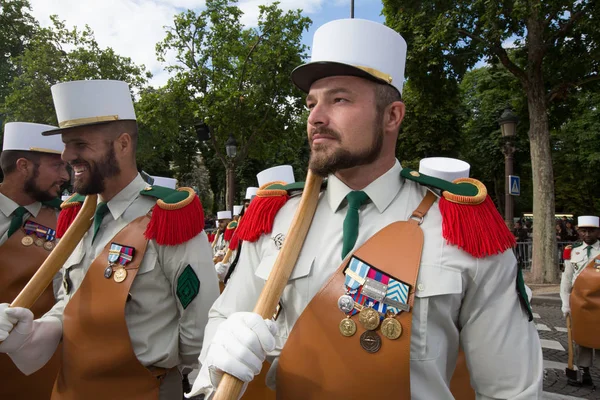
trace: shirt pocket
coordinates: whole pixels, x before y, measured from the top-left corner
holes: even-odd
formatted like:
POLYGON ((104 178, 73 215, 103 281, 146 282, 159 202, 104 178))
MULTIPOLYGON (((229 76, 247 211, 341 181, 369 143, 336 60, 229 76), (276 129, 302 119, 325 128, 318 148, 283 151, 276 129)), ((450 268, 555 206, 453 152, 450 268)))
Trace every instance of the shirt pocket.
POLYGON ((148 246, 144 254, 137 273, 138 276, 153 271, 156 265, 157 261, 157 254, 156 252, 149 243, 148 246))
POLYGON ((65 298, 70 299, 78 288, 79 288, 86 274, 87 268, 82 265, 81 264, 85 254, 83 250, 83 240, 82 240, 64 263, 62 273, 62 291, 59 291, 59 299, 62 292, 65 296, 65 298))
POLYGON ((452 324, 456 313, 454 309, 458 307, 460 301, 453 301, 452 296, 462 297, 463 286, 461 272, 437 266, 425 265, 420 268, 417 284, 413 311, 411 341, 411 359, 423 361, 439 358, 441 348, 447 341, 447 330, 452 324))

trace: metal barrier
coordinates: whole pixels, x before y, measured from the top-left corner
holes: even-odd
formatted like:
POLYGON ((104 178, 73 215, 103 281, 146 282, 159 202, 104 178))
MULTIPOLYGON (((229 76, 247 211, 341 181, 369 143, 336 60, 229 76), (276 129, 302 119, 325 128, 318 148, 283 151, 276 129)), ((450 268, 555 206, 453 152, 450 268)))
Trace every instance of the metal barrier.
MULTIPOLYGON (((515 247, 513 247, 513 251, 517 260, 519 267, 524 270, 531 270, 532 258, 533 255, 532 250, 532 244, 531 240, 526 242, 517 242, 515 247)), ((572 242, 557 242, 557 252, 559 268, 562 271, 564 268, 563 251, 565 246, 574 244, 572 242)))

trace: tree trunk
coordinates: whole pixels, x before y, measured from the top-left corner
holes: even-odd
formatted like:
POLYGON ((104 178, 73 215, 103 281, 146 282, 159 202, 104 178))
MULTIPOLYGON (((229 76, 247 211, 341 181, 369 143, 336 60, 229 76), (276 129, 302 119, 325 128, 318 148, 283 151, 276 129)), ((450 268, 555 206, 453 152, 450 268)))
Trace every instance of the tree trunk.
POLYGON ((235 200, 235 166, 232 161, 231 163, 227 165, 226 170, 226 210, 229 210, 233 212, 233 207, 235 200))

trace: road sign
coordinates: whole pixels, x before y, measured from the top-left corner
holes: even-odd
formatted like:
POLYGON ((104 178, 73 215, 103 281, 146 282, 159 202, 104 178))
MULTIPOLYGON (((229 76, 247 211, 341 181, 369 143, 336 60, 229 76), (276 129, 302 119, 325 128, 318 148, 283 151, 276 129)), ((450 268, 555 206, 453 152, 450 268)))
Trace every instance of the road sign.
POLYGON ((509 194, 512 195, 519 196, 520 194, 520 177, 518 176, 509 175, 509 194))

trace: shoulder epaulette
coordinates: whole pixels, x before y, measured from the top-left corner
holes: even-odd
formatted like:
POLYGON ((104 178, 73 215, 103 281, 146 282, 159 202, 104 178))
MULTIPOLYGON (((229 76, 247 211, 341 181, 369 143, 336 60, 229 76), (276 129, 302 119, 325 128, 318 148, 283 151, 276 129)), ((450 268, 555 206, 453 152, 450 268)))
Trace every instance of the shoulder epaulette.
MULTIPOLYGON (((275 217, 280 209, 285 205, 289 198, 301 194, 304 188, 305 182, 297 182, 290 184, 283 182, 277 181, 268 183, 260 187, 244 214, 243 223, 239 224, 236 230, 239 240, 254 242, 260 238, 263 234, 271 233, 275 217)), ((324 181, 322 188, 326 186, 326 181, 324 181)))
POLYGON ((577 241, 579 242, 574 242, 573 244, 565 246, 564 250, 563 251, 563 260, 569 260, 571 259, 572 251, 573 248, 576 248, 584 244, 582 243, 584 242, 577 241))
POLYGON ((171 246, 178 245, 186 242, 201 232, 204 228, 204 215, 202 206, 199 198, 192 188, 182 187, 176 190, 160 186, 154 185, 146 188, 140 192, 141 195, 151 197, 157 199, 156 205, 152 208, 152 216, 145 233, 145 237, 150 240, 156 240, 157 244, 171 246))
POLYGON ((60 211, 57 222, 56 234, 58 238, 62 237, 68 228, 75 219, 81 208, 85 199, 85 196, 75 193, 70 197, 66 200, 60 204, 60 211))
POLYGON ((238 225, 238 221, 231 221, 227 226, 224 233, 224 240, 228 242, 231 241, 231 240, 238 225))
POLYGON ((431 189, 440 195, 439 207, 442 218, 442 233, 445 240, 449 243, 458 247, 477 258, 482 258, 503 252, 513 247, 516 242, 514 237, 506 225, 488 194, 485 185, 479 181, 471 178, 461 178, 451 182, 426 175, 410 169, 405 168, 400 172, 403 178, 416 182, 431 189))

